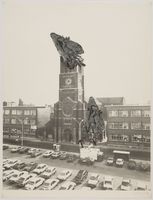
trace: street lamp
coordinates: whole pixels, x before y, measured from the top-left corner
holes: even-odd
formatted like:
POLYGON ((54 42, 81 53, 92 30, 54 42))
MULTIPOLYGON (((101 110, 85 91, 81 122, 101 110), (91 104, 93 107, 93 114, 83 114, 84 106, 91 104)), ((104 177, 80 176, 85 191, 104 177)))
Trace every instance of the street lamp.
POLYGON ((21 146, 23 146, 24 134, 24 120, 29 119, 27 118, 21 119, 15 118, 21 123, 22 129, 21 127, 22 131, 21 144, 21 146))
POLYGON ((79 126, 79 141, 81 138, 81 125, 84 120, 83 118, 81 121, 77 121, 74 117, 73 119, 75 121, 76 121, 79 126))

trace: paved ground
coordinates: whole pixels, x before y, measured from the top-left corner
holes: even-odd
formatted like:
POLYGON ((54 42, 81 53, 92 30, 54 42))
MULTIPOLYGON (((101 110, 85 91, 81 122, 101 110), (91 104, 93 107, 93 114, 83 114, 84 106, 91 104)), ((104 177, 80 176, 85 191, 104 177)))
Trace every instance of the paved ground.
MULTIPOLYGON (((43 158, 42 155, 39 156, 35 158, 31 158, 29 155, 16 153, 11 153, 9 149, 8 150, 4 150, 3 157, 6 158, 14 158, 28 162, 33 161, 39 163, 44 163, 50 166, 54 166, 57 168, 57 172, 53 177, 53 178, 57 176, 57 175, 62 169, 67 168, 73 170, 72 176, 67 180, 72 180, 75 175, 77 174, 78 170, 82 169, 86 169, 89 173, 88 177, 90 177, 90 174, 93 172, 100 174, 100 178, 101 182, 102 180, 105 175, 109 175, 114 177, 114 183, 113 181, 114 190, 118 189, 121 183, 121 181, 123 177, 130 178, 132 181, 133 188, 134 190, 137 180, 139 180, 144 182, 148 185, 150 185, 149 180, 150 182, 150 173, 138 172, 140 171, 126 169, 125 167, 121 168, 118 168, 114 166, 107 166, 104 161, 95 163, 94 166, 90 166, 80 165, 77 160, 73 163, 69 163, 68 164, 66 160, 53 159, 47 158, 43 158)), ((9 185, 7 182, 3 184, 5 190, 6 189, 19 189, 14 185, 9 185)), ((78 189, 84 185, 86 185, 87 180, 80 185, 75 188, 78 189)), ((59 188, 61 184, 55 188, 57 189, 59 188)), ((41 152, 45 152, 44 148, 41 152)), ((95 189, 99 189, 98 187, 95 189)))

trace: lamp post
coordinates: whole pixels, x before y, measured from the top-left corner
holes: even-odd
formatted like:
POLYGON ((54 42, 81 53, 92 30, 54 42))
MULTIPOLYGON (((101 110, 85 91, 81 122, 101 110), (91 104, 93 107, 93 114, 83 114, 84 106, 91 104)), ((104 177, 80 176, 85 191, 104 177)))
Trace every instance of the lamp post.
POLYGON ((75 121, 76 121, 79 126, 79 141, 81 138, 81 125, 84 120, 83 118, 81 121, 77 121, 74 117, 73 119, 75 121))
POLYGON ((22 134, 21 141, 21 146, 23 146, 24 134, 24 120, 28 119, 29 118, 18 119, 17 117, 17 119, 21 124, 21 130, 22 134))

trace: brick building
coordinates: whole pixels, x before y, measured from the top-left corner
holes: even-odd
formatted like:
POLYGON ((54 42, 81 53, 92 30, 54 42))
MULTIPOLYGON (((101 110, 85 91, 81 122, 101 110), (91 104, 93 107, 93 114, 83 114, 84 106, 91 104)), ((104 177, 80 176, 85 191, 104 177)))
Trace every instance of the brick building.
POLYGON ((30 136, 34 136, 35 134, 36 129, 41 126, 48 122, 50 119, 50 108, 45 106, 3 106, 3 130, 4 134, 12 134, 10 135, 17 134, 21 134, 23 128, 24 135, 30 136))
POLYGON ((108 105, 106 106, 105 106, 107 114, 107 122, 106 131, 108 138, 108 142, 110 143, 123 144, 128 144, 130 143, 131 145, 142 144, 146 146, 150 146, 150 120, 151 114, 149 105, 141 105, 143 106, 137 105, 108 105))

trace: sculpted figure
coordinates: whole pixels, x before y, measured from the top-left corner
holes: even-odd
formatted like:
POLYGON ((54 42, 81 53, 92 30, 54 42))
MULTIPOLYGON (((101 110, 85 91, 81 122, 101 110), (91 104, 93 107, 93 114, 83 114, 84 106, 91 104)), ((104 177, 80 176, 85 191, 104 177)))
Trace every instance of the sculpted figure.
POLYGON ((71 69, 75 68, 77 65, 81 67, 81 66, 85 66, 85 63, 84 65, 83 60, 80 55, 84 53, 84 51, 80 44, 77 43, 69 39, 71 38, 67 37, 64 37, 59 35, 55 33, 51 33, 50 35, 57 49, 57 50, 62 58, 63 58, 64 62, 66 62, 68 67, 71 69))
POLYGON ((100 138, 99 136, 101 135, 102 138, 102 136, 104 129, 104 122, 102 114, 102 112, 98 107, 93 97, 90 97, 89 100, 87 107, 86 117, 85 126, 87 132, 89 136, 89 139, 93 139, 94 141, 98 138, 100 138))

